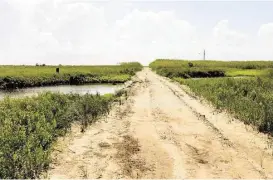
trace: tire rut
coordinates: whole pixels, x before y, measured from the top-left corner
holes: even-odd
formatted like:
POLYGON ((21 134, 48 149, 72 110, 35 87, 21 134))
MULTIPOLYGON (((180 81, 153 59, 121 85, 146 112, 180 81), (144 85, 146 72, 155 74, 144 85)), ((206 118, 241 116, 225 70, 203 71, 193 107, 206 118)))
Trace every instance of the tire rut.
MULTIPOLYGON (((166 86, 176 97, 180 99, 182 103, 190 109, 196 116, 200 120, 216 134, 223 144, 234 149, 238 154, 241 153, 233 143, 226 137, 222 134, 220 130, 216 127, 207 119, 205 115, 198 112, 195 108, 190 105, 183 99, 184 95, 181 94, 177 91, 169 86, 167 82, 159 78, 157 79, 166 86)), ((253 167, 253 169, 261 174, 262 178, 266 179, 268 178, 266 174, 260 166, 254 162, 250 160, 244 152, 243 151, 243 155, 244 159, 248 161, 253 167)))

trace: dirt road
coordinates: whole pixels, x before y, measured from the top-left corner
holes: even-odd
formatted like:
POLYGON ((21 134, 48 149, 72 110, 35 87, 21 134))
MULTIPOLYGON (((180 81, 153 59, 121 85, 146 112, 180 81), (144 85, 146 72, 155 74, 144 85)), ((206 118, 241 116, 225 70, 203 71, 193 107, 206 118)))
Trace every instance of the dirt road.
POLYGON ((129 98, 123 100, 122 105, 115 106, 109 116, 105 119, 92 125, 84 134, 79 133, 76 126, 70 136, 60 141, 56 147, 55 159, 51 169, 48 173, 48 178, 273 178, 273 163, 271 141, 264 135, 222 113, 217 112, 199 99, 187 94, 186 89, 164 78, 157 75, 146 68, 134 78, 134 85, 128 90, 129 98))

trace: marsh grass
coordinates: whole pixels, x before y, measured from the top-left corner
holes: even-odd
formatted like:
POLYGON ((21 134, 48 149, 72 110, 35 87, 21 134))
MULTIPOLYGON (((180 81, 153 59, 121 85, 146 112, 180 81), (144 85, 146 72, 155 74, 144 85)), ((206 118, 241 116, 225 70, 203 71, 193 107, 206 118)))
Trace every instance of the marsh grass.
POLYGON ((133 62, 131 63, 123 63, 119 65, 105 66, 63 66, 59 67, 61 72, 56 73, 57 66, 0 66, 0 89, 12 89, 28 87, 39 86, 57 85, 64 84, 73 84, 73 85, 89 83, 122 83, 127 81, 138 71, 142 69, 142 64, 133 62))
POLYGON ((209 101, 218 109, 224 109, 228 111, 241 120, 246 124, 251 124, 258 128, 259 131, 265 132, 273 134, 273 81, 269 78, 259 78, 240 78, 236 79, 232 78, 224 78, 202 79, 195 80, 187 79, 189 80, 181 79, 177 78, 176 80, 183 84, 189 86, 194 93, 199 96, 203 97, 209 101))
POLYGON ((257 128, 260 132, 266 132, 272 135, 273 133, 273 69, 273 61, 198 61, 176 60, 156 60, 150 64, 150 67, 160 75, 168 77, 180 83, 188 86, 195 95, 200 96, 212 103, 218 110, 226 110, 242 121, 246 124, 250 124, 257 128), (247 76, 243 78, 233 78, 238 76, 247 76), (216 78, 205 78, 207 77, 218 77, 216 78), (225 73, 220 75, 219 72, 225 73), (191 72, 197 72, 195 74, 191 72), (211 73, 213 72, 217 72, 219 73, 211 73))
POLYGON ((41 172, 47 169, 51 161, 50 156, 52 149, 52 145, 59 136, 63 136, 70 131, 71 124, 76 121, 81 122, 83 130, 101 117, 109 113, 111 102, 115 99, 115 95, 109 95, 102 96, 98 95, 91 95, 87 94, 83 96, 75 94, 42 93, 36 97, 29 97, 21 99, 12 99, 6 98, 0 102, 0 177, 3 178, 21 179, 30 178, 37 178, 41 172))
POLYGON ((273 61, 212 61, 208 60, 204 61, 199 61, 177 60, 156 60, 149 64, 149 67, 160 75, 171 78, 178 78, 178 77, 186 79, 191 78, 203 78, 222 77, 251 76, 268 76, 269 72, 273 67, 273 61))

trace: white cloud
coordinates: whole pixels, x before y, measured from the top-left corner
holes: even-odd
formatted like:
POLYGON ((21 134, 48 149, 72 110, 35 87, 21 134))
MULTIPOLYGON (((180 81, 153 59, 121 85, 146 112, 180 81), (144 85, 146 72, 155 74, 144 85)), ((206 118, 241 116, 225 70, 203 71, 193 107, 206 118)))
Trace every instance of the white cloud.
POLYGON ((213 31, 213 35, 216 41, 219 45, 222 45, 236 47, 245 45, 249 37, 245 34, 232 29, 230 29, 228 20, 222 20, 214 27, 213 31))
POLYGON ((134 10, 134 11, 127 15, 121 20, 117 21, 116 28, 115 26, 116 34, 116 47, 119 53, 126 53, 137 60, 140 56, 140 61, 147 61, 151 60, 156 57, 174 57, 178 55, 182 54, 186 55, 188 53, 187 49, 192 46, 192 42, 196 40, 196 34, 195 29, 192 25, 185 21, 178 19, 173 12, 143 12, 138 10, 134 10))
POLYGON ((201 35, 202 29, 198 29, 191 23, 177 17, 174 11, 161 11, 157 12, 138 10, 136 9, 130 12, 126 11, 126 15, 116 21, 109 21, 104 8, 94 4, 89 1, 55 0, 0 0, 0 64, 35 64, 36 62, 50 64, 115 64, 120 61, 131 61, 136 60, 146 64, 156 58, 181 58, 198 59, 202 57, 198 53, 205 47, 208 54, 208 58, 213 59, 272 59, 273 55, 272 51, 273 47, 273 23, 270 23, 262 25, 256 35, 252 35, 244 33, 232 28, 228 20, 223 20, 218 23, 211 30, 211 34, 201 35))
POLYGON ((228 20, 223 20, 219 22, 213 29, 212 37, 209 37, 210 40, 207 44, 207 48, 209 52, 207 57, 210 59, 236 60, 262 60, 262 59, 266 60, 273 59, 273 55, 272 51, 273 45, 272 41, 273 29, 271 24, 261 25, 259 32, 256 34, 252 35, 230 28, 230 24, 228 20), (267 42, 272 42, 270 43, 267 42))
POLYGON ((1 50, 4 50, 9 47, 10 43, 10 39, 13 37, 11 36, 17 33, 17 32, 19 20, 15 17, 18 16, 18 15, 10 5, 10 4, 5 1, 0 1, 0 28, 0 38, 1 36, 0 46, 1 50))
POLYGON ((258 35, 260 39, 261 43, 263 43, 267 46, 271 48, 273 47, 273 23, 269 23, 267 24, 263 24, 260 28, 258 32, 258 35))
POLYGON ((38 3, 33 1, 27 1, 27 3, 17 3, 20 1, 13 1, 9 4, 4 1, 4 5, 10 8, 9 13, 6 18, 0 20, 0 24, 4 26, 10 21, 11 17, 17 21, 12 23, 14 27, 6 26, 5 32, 1 32, 1 36, 6 37, 6 42, 2 43, 2 46, 6 46, 7 42, 11 45, 3 52, 6 54, 6 58, 10 59, 12 63, 33 63, 37 62, 56 63, 56 59, 60 63, 69 64, 72 59, 74 63, 81 63, 90 64, 93 62, 83 61, 84 55, 86 55, 85 59, 89 59, 94 54, 97 58, 97 54, 102 52, 107 40, 107 24, 104 17, 104 13, 102 8, 95 8, 92 4, 83 2, 45 0, 38 3), (11 14, 12 11, 16 11, 16 15, 11 14))
POLYGON ((208 51, 208 59, 222 59, 231 60, 243 58, 247 58, 244 56, 246 48, 250 48, 247 46, 249 45, 251 40, 252 40, 250 36, 242 32, 236 31, 237 30, 231 28, 228 20, 220 20, 215 26, 212 30, 212 35, 210 36, 207 44, 206 47, 208 51))

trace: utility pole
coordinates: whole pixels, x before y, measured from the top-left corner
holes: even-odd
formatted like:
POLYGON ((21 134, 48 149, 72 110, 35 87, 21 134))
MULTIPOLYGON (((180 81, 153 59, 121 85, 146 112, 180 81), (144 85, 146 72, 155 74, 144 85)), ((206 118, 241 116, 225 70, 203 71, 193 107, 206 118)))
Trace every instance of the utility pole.
MULTIPOLYGON (((204 48, 203 52, 203 60, 206 60, 206 53, 204 48)), ((201 55, 202 53, 200 52, 197 54, 201 55)))

